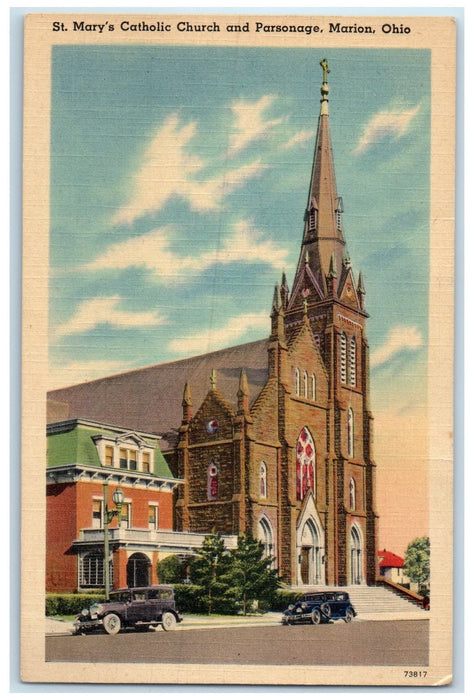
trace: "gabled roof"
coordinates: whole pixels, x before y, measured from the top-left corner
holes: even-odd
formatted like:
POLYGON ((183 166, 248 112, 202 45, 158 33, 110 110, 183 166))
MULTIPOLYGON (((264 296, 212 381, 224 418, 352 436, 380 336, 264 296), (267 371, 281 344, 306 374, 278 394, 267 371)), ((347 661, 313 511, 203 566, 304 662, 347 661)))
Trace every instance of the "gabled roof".
POLYGON ((52 421, 65 420, 69 418, 83 418, 125 427, 130 430, 143 431, 162 435, 161 446, 164 450, 173 448, 177 442, 178 430, 182 420, 182 405, 184 386, 188 382, 194 414, 198 410, 210 387, 211 370, 216 370, 217 390, 229 404, 236 407, 241 369, 245 369, 248 381, 250 406, 254 402, 268 378, 268 338, 261 340, 194 357, 147 367, 48 392, 48 408, 53 408, 52 421))
POLYGON ((404 560, 397 555, 387 550, 383 550, 378 552, 379 562, 379 567, 388 568, 403 568, 404 564, 404 560))

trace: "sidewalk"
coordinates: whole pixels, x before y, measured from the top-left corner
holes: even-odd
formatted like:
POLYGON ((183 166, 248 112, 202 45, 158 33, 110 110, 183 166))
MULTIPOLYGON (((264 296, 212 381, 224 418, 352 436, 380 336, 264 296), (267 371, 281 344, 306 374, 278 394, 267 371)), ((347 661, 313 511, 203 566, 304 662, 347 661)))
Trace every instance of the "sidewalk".
MULTIPOLYGON (((281 613, 275 612, 269 612, 263 615, 247 616, 232 616, 212 617, 185 615, 182 623, 177 625, 176 630, 197 629, 212 629, 220 628, 278 626, 281 620, 281 613)), ((375 621, 380 620, 412 620, 429 619, 429 612, 418 609, 414 607, 413 612, 393 613, 365 613, 357 616, 353 622, 369 620, 375 621)), ((72 621, 55 618, 46 618, 45 625, 45 636, 57 636, 72 635, 72 621)), ((156 631, 161 632, 161 626, 156 631)))

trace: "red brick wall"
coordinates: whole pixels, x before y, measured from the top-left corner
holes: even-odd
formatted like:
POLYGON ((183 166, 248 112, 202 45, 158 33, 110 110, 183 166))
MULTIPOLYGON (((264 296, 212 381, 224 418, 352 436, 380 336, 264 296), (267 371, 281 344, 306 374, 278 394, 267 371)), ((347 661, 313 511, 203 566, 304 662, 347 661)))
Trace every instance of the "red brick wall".
POLYGON ((77 535, 77 518, 76 489, 74 484, 56 484, 47 486, 46 546, 46 591, 64 592, 76 590, 77 585, 77 557, 71 548, 71 544, 77 535))
MULTIPOLYGON (((79 539, 81 528, 92 528, 92 506, 93 498, 103 498, 103 487, 101 483, 80 483, 47 485, 47 517, 46 590, 57 592, 73 591, 77 589, 78 575, 78 556, 72 545, 73 540, 79 539)), ((173 493, 153 491, 122 486, 125 498, 132 500, 132 527, 148 529, 148 506, 150 502, 159 503, 159 528, 172 530, 173 526, 173 493)), ((127 556, 124 549, 114 553, 114 587, 126 586, 126 568, 127 556)), ((112 497, 115 487, 111 483, 108 490, 108 509, 115 509, 112 497)), ((110 528, 117 527, 117 519, 113 518, 110 528)))

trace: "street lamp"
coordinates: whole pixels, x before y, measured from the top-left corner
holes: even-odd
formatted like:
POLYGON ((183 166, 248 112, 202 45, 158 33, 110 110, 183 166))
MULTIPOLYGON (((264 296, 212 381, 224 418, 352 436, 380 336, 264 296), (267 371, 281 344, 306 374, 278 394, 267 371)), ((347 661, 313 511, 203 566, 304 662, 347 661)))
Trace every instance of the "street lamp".
POLYGON ((108 507, 108 482, 104 482, 103 486, 104 508, 104 563, 105 585, 105 599, 109 601, 110 586, 109 563, 109 526, 113 518, 117 515, 120 520, 120 517, 124 500, 124 494, 120 487, 116 488, 113 494, 113 501, 117 509, 109 510, 108 507))

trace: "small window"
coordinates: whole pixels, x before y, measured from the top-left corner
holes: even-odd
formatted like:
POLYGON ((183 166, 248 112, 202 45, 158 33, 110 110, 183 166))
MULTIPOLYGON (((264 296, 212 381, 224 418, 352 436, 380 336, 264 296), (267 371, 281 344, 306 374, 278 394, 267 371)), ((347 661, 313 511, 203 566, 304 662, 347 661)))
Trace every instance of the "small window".
POLYGON ((136 449, 121 448, 119 454, 119 465, 121 469, 137 470, 137 459, 138 453, 136 449))
POLYGON ((219 474, 218 469, 216 463, 212 460, 209 465, 207 473, 207 495, 209 500, 217 499, 219 490, 219 474))
POLYGON ((308 231, 312 231, 316 230, 317 224, 317 211, 314 207, 309 211, 308 220, 308 231))
POLYGON ((259 469, 259 492, 261 498, 267 498, 267 469, 266 465, 264 461, 261 461, 259 469))
POLYGON ((148 508, 148 526, 150 530, 157 530, 159 526, 159 510, 158 505, 150 504, 148 508))
POLYGON ((142 460, 143 470, 144 472, 151 473, 151 456, 149 452, 143 452, 142 460))
POLYGON ((294 378, 295 386, 294 384, 295 395, 298 396, 300 395, 300 373, 298 368, 296 366, 294 373, 294 378))
POLYGON ((313 373, 311 376, 311 398, 314 402, 316 399, 316 375, 313 373))
POLYGON ((92 508, 92 527, 96 529, 103 529, 103 500, 94 498, 92 508))
POLYGON ((303 371, 302 380, 302 394, 306 399, 308 396, 308 376, 306 370, 303 371))
POLYGON ((354 416, 353 409, 349 407, 348 411, 347 422, 347 430, 348 452, 348 456, 353 458, 354 454, 354 416))
POLYGON ((114 464, 114 447, 111 445, 106 445, 105 448, 105 466, 113 466, 114 464))
POLYGON ((120 518, 120 526, 128 529, 131 528, 131 503, 123 503, 120 518))
POLYGON ((356 490, 355 479, 351 478, 349 486, 349 506, 351 510, 355 510, 356 506, 356 490))

